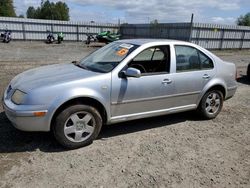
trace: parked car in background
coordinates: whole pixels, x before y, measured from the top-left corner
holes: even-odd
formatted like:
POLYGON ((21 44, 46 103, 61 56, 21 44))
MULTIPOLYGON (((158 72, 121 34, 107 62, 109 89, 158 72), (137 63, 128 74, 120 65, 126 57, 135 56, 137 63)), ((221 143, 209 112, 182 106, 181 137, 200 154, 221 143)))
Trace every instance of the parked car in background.
POLYGON ((6 115, 15 127, 24 131, 52 131, 59 144, 71 149, 84 146, 92 142, 98 135, 103 124, 112 124, 137 119, 192 110, 196 110, 206 119, 211 119, 216 117, 222 109, 223 101, 228 99, 235 94, 237 86, 235 79, 236 69, 234 64, 222 60, 202 47, 186 42, 170 40, 142 39, 122 40, 111 43, 96 51, 78 62, 46 66, 26 71, 16 76, 10 83, 4 93, 3 102, 6 115))
POLYGON ((249 81, 250 79, 250 62, 248 65, 247 72, 247 77, 249 81))

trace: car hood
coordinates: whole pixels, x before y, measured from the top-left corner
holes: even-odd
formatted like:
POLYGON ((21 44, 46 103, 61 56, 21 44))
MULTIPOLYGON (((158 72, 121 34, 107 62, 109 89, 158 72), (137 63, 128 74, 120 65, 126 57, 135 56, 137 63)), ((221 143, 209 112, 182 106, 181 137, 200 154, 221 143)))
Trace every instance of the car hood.
POLYGON ((73 64, 57 64, 53 65, 45 66, 26 71, 16 76, 11 82, 11 84, 12 88, 16 88, 26 92, 35 88, 37 88, 45 86, 58 84, 86 78, 89 78, 100 74, 100 73, 89 71, 76 66, 73 64))

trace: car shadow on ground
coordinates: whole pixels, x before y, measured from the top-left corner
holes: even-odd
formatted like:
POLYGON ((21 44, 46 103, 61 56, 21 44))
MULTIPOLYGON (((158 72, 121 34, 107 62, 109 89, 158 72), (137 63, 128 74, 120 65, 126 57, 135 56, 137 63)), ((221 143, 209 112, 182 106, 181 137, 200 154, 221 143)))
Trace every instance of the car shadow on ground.
POLYGON ((119 135, 123 135, 142 131, 152 129, 159 128, 159 127, 175 125, 176 124, 187 121, 201 121, 201 119, 195 113, 195 112, 190 111, 192 112, 186 112, 168 115, 159 116, 150 118, 147 118, 120 123, 119 123, 112 125, 108 125, 104 126, 100 135, 98 138, 100 139, 114 137, 119 135))
MULTIPOLYGON (((39 150, 43 152, 61 152, 66 150, 57 143, 53 137, 52 133, 32 132, 23 132, 16 129, 12 126, 10 122, 7 118, 3 111, 0 114, 0 153, 28 152, 39 150)), ((186 112, 182 113, 162 116, 144 119, 136 120, 118 124, 112 125, 108 125, 104 126, 100 134, 97 139, 105 139, 113 137, 142 131, 165 126, 175 125, 181 122, 189 121, 200 121, 199 117, 196 116, 194 112, 186 112)))
POLYGON ((243 76, 237 79, 237 82, 248 85, 250 85, 250 81, 246 75, 243 76))
POLYGON ((100 48, 106 45, 104 44, 106 43, 103 43, 93 42, 95 43, 85 44, 87 48, 88 47, 96 48, 100 48))

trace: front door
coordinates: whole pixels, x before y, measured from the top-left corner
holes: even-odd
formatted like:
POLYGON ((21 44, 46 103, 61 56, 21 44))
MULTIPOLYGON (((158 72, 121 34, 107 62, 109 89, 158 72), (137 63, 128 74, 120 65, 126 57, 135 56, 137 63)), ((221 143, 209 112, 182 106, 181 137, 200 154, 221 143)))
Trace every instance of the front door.
POLYGON ((152 114, 157 113, 162 110, 172 107, 173 105, 169 96, 171 96, 174 92, 173 88, 172 77, 170 73, 170 50, 169 46, 155 46, 144 50, 135 57, 128 65, 128 67, 132 67, 140 70, 142 74, 140 78, 134 78, 130 77, 124 78, 120 78, 117 74, 113 74, 112 77, 113 83, 112 81, 111 104, 111 116, 113 117, 122 118, 138 116, 148 114, 152 114))

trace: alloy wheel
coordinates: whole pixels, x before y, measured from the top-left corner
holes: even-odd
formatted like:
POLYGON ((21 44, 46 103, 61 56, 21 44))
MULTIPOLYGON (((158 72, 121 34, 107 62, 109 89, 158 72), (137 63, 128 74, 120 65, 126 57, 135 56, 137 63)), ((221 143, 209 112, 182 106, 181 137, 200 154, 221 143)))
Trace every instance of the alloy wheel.
POLYGON ((88 112, 82 111, 83 112, 78 112, 71 115, 70 116, 66 121, 64 125, 64 133, 67 139, 68 139, 73 142, 82 142, 86 140, 93 134, 96 124, 95 120, 93 116, 93 115, 88 112))

